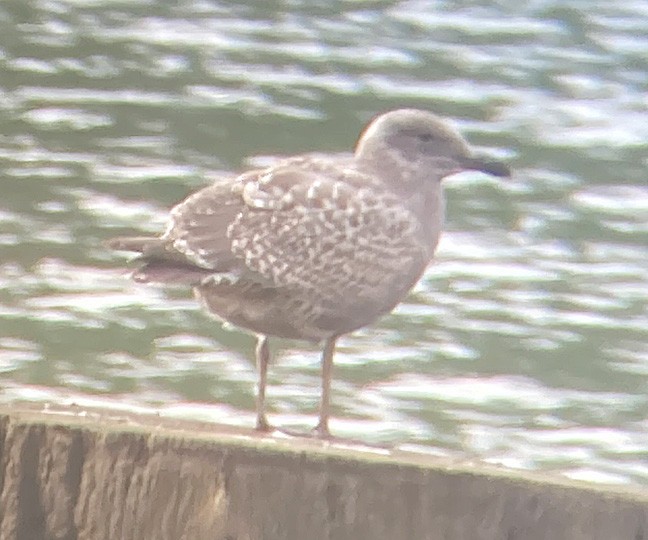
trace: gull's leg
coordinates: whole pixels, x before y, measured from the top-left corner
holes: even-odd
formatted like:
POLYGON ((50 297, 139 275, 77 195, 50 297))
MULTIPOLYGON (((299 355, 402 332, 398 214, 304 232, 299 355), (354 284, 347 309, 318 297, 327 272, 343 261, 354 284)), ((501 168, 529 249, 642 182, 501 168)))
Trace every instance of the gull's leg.
POLYGON ((271 427, 267 419, 265 412, 265 398, 267 379, 267 371, 270 358, 269 343, 269 337, 259 334, 257 337, 257 342, 255 351, 256 357, 256 363, 259 377, 258 382, 256 405, 256 411, 257 415, 256 422, 256 430, 261 431, 270 431, 271 427))
POLYGON ((334 336, 325 341, 322 357, 322 386, 320 412, 318 425, 315 428, 316 435, 321 438, 331 438, 328 426, 328 422, 330 414, 330 388, 332 375, 333 359, 336 342, 338 336, 334 336))

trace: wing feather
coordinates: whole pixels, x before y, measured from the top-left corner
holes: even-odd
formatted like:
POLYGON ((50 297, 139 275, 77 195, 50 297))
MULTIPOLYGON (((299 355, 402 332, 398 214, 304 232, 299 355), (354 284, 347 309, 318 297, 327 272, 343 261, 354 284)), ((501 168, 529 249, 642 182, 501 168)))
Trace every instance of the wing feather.
POLYGON ((232 252, 246 267, 277 287, 286 287, 307 292, 311 297, 333 301, 384 294, 384 287, 393 287, 405 268, 424 267, 429 255, 428 248, 421 240, 418 221, 393 194, 374 185, 371 178, 356 170, 327 166, 324 162, 304 167, 302 163, 289 163, 243 182, 239 189, 246 206, 237 214, 227 230, 232 252))
POLYGON ((240 266, 240 262, 232 252, 230 240, 227 235, 228 227, 243 209, 245 204, 235 189, 236 183, 230 178, 215 183, 194 193, 172 209, 170 221, 166 231, 161 238, 164 248, 163 258, 176 261, 180 259, 199 268, 216 272, 230 272, 240 266))
POLYGON ((429 256, 429 246, 423 242, 419 222, 394 194, 386 190, 369 175, 331 160, 301 157, 287 160, 267 169, 249 172, 234 179, 223 179, 193 194, 172 209, 170 225, 155 247, 144 252, 150 268, 165 270, 165 262, 173 269, 181 265, 194 266, 206 275, 221 274, 235 275, 273 287, 283 287, 302 292, 315 300, 339 303, 354 297, 370 300, 390 288, 408 290, 412 283, 398 283, 399 275, 411 275, 411 268, 424 268, 429 256))

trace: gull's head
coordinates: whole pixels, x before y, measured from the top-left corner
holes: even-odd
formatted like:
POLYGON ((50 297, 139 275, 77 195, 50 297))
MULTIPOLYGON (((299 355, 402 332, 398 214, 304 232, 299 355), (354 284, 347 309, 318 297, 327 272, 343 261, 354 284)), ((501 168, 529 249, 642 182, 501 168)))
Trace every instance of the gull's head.
POLYGON ((441 118, 427 111, 416 109, 399 109, 382 114, 369 123, 362 133, 356 146, 355 155, 359 161, 373 162, 379 166, 401 166, 406 169, 417 170, 425 177, 430 177, 430 170, 435 172, 431 175, 439 180, 447 176, 467 170, 477 170, 496 176, 511 176, 508 169, 504 164, 476 156, 461 134, 441 118))

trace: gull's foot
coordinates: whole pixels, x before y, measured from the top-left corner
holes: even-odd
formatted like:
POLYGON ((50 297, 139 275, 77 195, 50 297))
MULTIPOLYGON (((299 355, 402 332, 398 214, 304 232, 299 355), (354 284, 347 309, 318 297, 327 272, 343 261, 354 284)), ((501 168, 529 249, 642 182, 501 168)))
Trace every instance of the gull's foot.
POLYGON ((274 430, 274 427, 270 424, 264 414, 261 416, 257 417, 255 429, 257 431, 264 432, 268 433, 274 430))
POLYGON ((317 425, 312 431, 312 436, 320 439, 329 440, 333 438, 329 430, 328 426, 328 422, 324 422, 320 421, 317 425))

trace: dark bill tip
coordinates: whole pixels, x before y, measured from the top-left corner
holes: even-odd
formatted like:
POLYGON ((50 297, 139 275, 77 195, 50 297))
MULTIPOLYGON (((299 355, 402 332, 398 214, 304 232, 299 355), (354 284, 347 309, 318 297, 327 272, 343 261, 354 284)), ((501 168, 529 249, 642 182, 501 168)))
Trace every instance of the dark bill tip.
POLYGON ((493 176, 500 177, 510 177, 511 173, 510 168, 505 164, 499 161, 492 159, 479 156, 473 156, 466 159, 463 164, 466 169, 480 171, 493 176))

